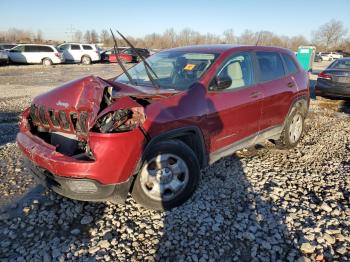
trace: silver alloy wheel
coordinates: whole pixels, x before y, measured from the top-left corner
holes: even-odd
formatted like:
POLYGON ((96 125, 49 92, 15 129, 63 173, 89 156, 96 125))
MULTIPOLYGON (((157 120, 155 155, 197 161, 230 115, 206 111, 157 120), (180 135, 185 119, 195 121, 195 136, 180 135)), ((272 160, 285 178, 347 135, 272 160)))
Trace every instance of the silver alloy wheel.
POLYGON ((44 59, 43 62, 44 66, 50 66, 52 63, 50 59, 44 59))
POLYGON ((86 56, 85 55, 82 59, 82 63, 86 65, 90 64, 90 58, 86 56))
POLYGON ((293 143, 297 142, 301 135, 303 127, 303 118, 301 114, 299 113, 297 113, 294 115, 289 127, 289 131, 288 133, 290 142, 293 143))
POLYGON ((153 158, 149 161, 144 164, 141 171, 140 176, 141 187, 145 194, 152 199, 165 202, 173 199, 181 193, 189 182, 189 170, 187 165, 183 159, 178 156, 171 154, 160 154, 153 158))

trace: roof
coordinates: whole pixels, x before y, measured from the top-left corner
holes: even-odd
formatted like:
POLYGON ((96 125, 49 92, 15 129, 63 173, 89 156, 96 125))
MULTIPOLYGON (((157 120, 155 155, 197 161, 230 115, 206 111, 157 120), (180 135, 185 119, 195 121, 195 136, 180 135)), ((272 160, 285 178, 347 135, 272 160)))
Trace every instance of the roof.
POLYGON ((222 44, 212 44, 208 45, 196 45, 179 47, 171 49, 171 50, 178 51, 194 51, 218 53, 222 53, 229 50, 239 49, 243 49, 252 50, 250 49, 265 51, 263 50, 268 51, 268 50, 273 51, 284 51, 291 52, 291 50, 285 48, 269 46, 242 45, 222 44))

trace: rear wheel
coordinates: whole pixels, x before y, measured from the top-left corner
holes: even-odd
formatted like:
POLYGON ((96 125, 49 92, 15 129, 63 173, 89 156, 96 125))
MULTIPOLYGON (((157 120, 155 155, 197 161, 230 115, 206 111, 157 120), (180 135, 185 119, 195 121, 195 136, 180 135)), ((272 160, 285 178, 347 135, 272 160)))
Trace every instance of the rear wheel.
POLYGON ((140 204, 146 207, 157 210, 167 210, 180 205, 186 201, 194 192, 199 182, 200 174, 200 169, 198 161, 193 151, 184 143, 178 140, 170 140, 157 143, 146 153, 144 162, 136 179, 132 193, 133 198, 140 204))
POLYGON ((278 148, 283 149, 288 149, 296 146, 300 139, 301 139, 304 128, 304 123, 305 115, 300 108, 296 107, 294 107, 291 112, 286 121, 286 123, 281 135, 280 139, 276 142, 278 148))
POLYGON ((52 60, 48 58, 44 58, 42 61, 42 64, 45 66, 51 66, 52 64, 52 60))
POLYGON ((85 65, 90 65, 91 63, 91 58, 88 56, 83 56, 81 59, 81 63, 85 65))

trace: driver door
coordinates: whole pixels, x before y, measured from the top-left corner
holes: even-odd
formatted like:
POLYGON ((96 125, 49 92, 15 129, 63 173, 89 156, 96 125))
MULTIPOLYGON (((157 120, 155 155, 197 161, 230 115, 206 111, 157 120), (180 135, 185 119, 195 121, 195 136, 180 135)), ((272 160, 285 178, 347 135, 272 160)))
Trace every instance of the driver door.
POLYGON ((240 52, 233 55, 223 63, 209 86, 208 98, 210 103, 208 107, 207 120, 207 126, 209 131, 210 153, 214 152, 225 147, 229 147, 237 142, 240 142, 250 137, 254 137, 259 131, 259 123, 262 111, 263 92, 255 82, 253 63, 253 58, 250 52, 240 52), (218 85, 219 82, 223 83, 225 81, 230 84, 225 88, 220 88, 218 85))

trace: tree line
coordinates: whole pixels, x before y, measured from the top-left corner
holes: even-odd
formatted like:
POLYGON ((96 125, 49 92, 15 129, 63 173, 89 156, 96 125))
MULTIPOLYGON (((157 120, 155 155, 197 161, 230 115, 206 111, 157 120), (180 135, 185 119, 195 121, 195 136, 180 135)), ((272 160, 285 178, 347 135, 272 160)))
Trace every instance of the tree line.
MULTIPOLYGON (((180 31, 176 31, 172 28, 167 29, 162 33, 154 33, 148 34, 143 37, 138 37, 128 36, 128 38, 135 46, 156 49, 165 49, 179 46, 203 44, 226 44, 267 45, 284 47, 295 51, 301 45, 312 45, 316 46, 318 50, 326 50, 330 51, 337 50, 341 50, 350 52, 350 38, 347 34, 348 31, 341 21, 332 20, 320 26, 320 27, 313 32, 311 40, 306 39, 303 35, 291 36, 278 35, 269 31, 261 31, 255 32, 247 29, 239 35, 235 34, 234 29, 225 30, 222 34, 217 34, 209 33, 203 34, 188 28, 183 29, 180 31)), ((6 32, 0 32, 0 42, 6 42, 47 43, 54 44, 58 42, 44 39, 41 29, 35 33, 28 31, 15 28, 11 28, 6 32)), ((101 43, 106 47, 112 47, 114 43, 109 30, 103 30, 99 33, 95 30, 88 30, 84 32, 78 30, 72 33, 70 41, 76 42, 97 43, 101 43)), ((118 45, 126 47, 126 43, 121 39, 117 38, 118 45)))

